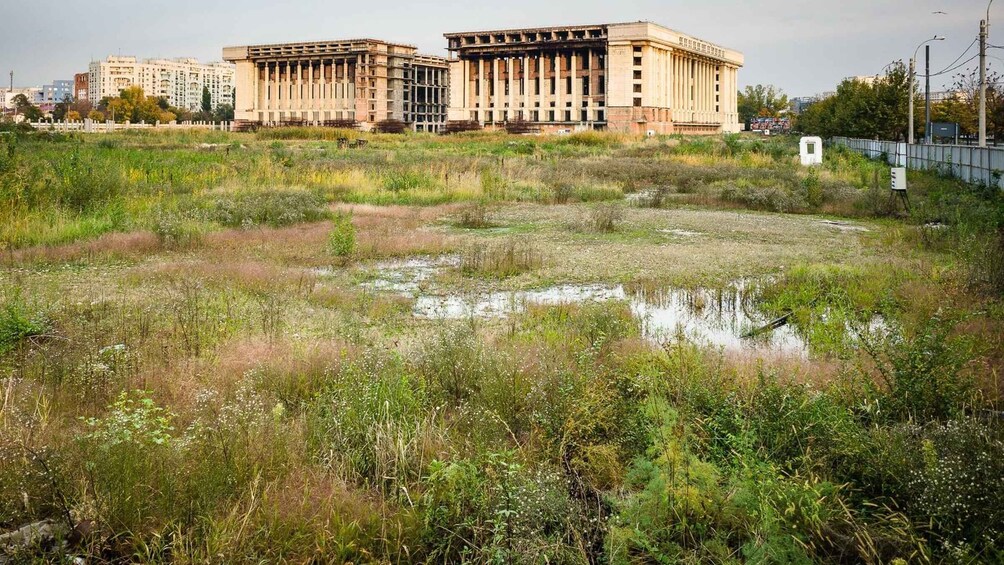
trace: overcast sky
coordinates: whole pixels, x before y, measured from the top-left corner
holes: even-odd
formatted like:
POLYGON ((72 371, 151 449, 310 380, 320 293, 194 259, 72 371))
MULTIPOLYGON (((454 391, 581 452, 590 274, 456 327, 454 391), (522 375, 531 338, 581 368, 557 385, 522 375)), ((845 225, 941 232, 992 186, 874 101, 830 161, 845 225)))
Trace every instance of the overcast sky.
MULTIPOLYGON (((886 64, 897 59, 908 60, 919 43, 937 33, 948 37, 932 49, 932 73, 947 68, 974 41, 987 0, 576 0, 425 0, 232 0, 218 3, 208 0, 91 0, 85 2, 66 0, 0 0, 0 70, 6 87, 13 69, 15 86, 35 86, 87 70, 88 62, 111 54, 134 55, 141 58, 193 56, 205 61, 219 60, 224 45, 370 37, 414 44, 426 53, 446 55, 443 32, 648 20, 745 52, 746 66, 740 73, 741 84, 775 84, 794 97, 830 90, 845 76, 880 73, 886 64)), ((990 14, 1000 25, 991 30, 991 44, 1004 45, 1004 0, 990 14)), ((1004 50, 992 49, 990 63, 1004 69, 1004 50)), ((935 88, 952 82, 946 74, 931 80, 935 88)), ((974 47, 960 62, 977 53, 974 47)))

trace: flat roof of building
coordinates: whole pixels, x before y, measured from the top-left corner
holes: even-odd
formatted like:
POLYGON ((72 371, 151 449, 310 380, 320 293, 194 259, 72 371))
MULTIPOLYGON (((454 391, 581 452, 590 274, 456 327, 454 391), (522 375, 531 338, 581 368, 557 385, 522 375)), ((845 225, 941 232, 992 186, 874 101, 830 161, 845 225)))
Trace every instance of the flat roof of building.
MULTIPOLYGON (((680 37, 689 39, 721 51, 716 54, 709 53, 698 45, 684 45, 685 49, 694 51, 703 55, 716 55, 727 60, 732 60, 742 64, 742 57, 739 51, 675 30, 649 20, 580 25, 568 25, 472 31, 444 33, 444 37, 448 39, 460 39, 465 37, 490 35, 526 34, 601 30, 605 36, 586 36, 578 40, 605 40, 610 28, 625 28, 631 26, 644 25, 651 26, 680 37)), ((452 45, 448 48, 452 51, 461 50, 466 47, 484 47, 484 45, 463 45, 458 48, 452 45)))

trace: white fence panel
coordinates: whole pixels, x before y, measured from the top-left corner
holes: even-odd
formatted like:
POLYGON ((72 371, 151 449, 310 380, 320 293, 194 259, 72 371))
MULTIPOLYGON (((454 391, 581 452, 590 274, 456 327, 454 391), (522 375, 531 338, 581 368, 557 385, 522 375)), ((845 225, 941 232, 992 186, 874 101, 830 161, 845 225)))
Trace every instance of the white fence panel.
POLYGON ((891 166, 903 166, 916 170, 938 170, 967 182, 991 185, 1004 189, 1004 148, 986 148, 952 145, 934 145, 912 144, 834 137, 832 143, 843 146, 874 159, 884 158, 891 166))

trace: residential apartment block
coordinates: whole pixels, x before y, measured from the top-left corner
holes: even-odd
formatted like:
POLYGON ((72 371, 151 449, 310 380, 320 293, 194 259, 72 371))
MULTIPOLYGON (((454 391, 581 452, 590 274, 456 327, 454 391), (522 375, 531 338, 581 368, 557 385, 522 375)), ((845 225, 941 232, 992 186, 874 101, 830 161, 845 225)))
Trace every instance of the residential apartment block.
POLYGON ((96 105, 103 97, 115 97, 123 90, 132 86, 141 86, 147 95, 166 98, 169 104, 175 107, 196 111, 201 110, 203 89, 209 88, 213 109, 223 104, 233 104, 233 95, 235 70, 233 66, 223 62, 201 63, 197 60, 189 58, 169 59, 149 59, 140 61, 135 57, 110 56, 104 60, 90 63, 87 81, 88 99, 96 105))
POLYGON ((734 132, 740 129, 737 110, 737 71, 745 64, 742 53, 648 22, 447 33, 448 47, 457 60, 451 61, 450 120, 473 120, 489 127, 520 119, 535 122, 543 129, 596 128, 627 132, 690 133, 734 132))
POLYGON ((445 125, 449 100, 449 72, 446 58, 418 54, 414 46, 369 39, 357 39, 322 42, 274 44, 224 48, 224 60, 237 63, 237 99, 235 107, 235 121, 262 124, 297 122, 317 123, 343 121, 358 121, 366 128, 387 120, 397 120, 411 124, 415 130, 437 132, 445 125))

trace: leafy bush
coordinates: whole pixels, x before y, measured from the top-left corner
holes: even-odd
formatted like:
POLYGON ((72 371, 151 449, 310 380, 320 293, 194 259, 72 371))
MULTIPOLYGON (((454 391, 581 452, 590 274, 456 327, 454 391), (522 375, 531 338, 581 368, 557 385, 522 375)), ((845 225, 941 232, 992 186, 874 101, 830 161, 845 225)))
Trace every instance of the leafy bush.
POLYGON ((169 247, 191 247, 200 243, 204 234, 204 224, 188 214, 180 211, 161 209, 153 218, 152 230, 162 245, 169 247))
POLYGON ((49 332, 51 323, 44 314, 31 308, 21 295, 21 291, 16 288, 4 294, 0 303, 0 355, 4 355, 14 349, 24 340, 32 337, 44 335, 49 332))
POLYGON ((217 193, 209 197, 207 209, 207 219, 228 227, 249 228, 261 226, 281 227, 299 223, 319 221, 329 216, 324 198, 317 194, 303 190, 276 190, 274 191, 245 191, 233 193, 217 193))
POLYGON ((337 213, 333 219, 333 228, 328 237, 328 249, 331 254, 337 257, 347 257, 354 253, 356 246, 356 231, 352 221, 352 217, 351 213, 337 213))

